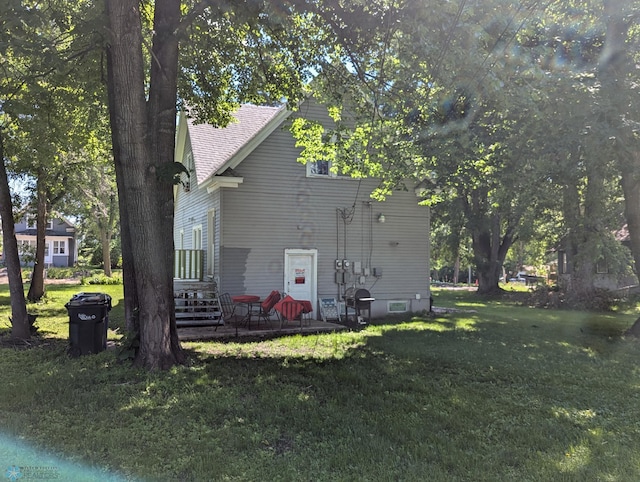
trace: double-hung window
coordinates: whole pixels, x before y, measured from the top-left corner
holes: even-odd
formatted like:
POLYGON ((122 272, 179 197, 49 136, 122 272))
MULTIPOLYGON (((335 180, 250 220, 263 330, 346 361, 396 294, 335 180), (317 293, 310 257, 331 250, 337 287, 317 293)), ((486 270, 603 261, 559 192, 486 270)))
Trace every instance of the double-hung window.
POLYGON ((53 254, 56 255, 64 255, 66 252, 66 241, 53 241, 53 254))

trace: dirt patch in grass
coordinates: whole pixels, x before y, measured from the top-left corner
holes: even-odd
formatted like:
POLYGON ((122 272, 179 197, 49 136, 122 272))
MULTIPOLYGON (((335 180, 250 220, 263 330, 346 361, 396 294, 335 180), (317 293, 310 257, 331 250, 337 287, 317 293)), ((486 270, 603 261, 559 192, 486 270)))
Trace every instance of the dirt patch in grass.
POLYGON ((0 348, 12 348, 21 350, 25 350, 38 347, 46 347, 54 345, 51 340, 43 338, 40 336, 33 336, 28 340, 17 339, 12 337, 9 329, 0 331, 0 348))

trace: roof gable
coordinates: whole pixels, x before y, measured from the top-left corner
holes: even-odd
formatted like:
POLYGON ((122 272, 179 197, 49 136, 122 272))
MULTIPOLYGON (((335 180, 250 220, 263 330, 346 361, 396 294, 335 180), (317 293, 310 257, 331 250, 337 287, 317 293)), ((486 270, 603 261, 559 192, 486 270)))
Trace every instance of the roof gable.
MULTIPOLYGON (((52 228, 46 228, 46 236, 65 236, 74 237, 76 232, 76 227, 70 220, 62 216, 58 215, 49 220, 52 222, 52 228)), ((35 225, 29 224, 27 222, 27 218, 23 217, 15 226, 15 230, 16 234, 31 236, 35 236, 37 231, 35 225)))
POLYGON ((244 104, 232 115, 236 121, 221 129, 208 124, 196 124, 189 118, 187 123, 195 167, 197 184, 201 184, 215 174, 220 174, 229 168, 234 168, 268 135, 276 128, 289 113, 284 107, 273 107, 244 104))

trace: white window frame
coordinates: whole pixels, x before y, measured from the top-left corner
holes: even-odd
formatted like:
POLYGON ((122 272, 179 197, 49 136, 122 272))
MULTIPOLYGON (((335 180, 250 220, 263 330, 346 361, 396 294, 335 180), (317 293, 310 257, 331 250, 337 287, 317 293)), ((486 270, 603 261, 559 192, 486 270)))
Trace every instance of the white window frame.
POLYGON ((195 171, 195 167, 194 160, 192 152, 187 152, 184 165, 188 173, 182 173, 181 176, 183 191, 187 192, 191 191, 192 185, 192 178, 195 171))
POLYGON ((36 246, 36 240, 23 239, 21 240, 17 240, 18 250, 20 255, 28 254, 31 249, 35 250, 36 246))
POLYGON ((387 312, 390 313, 405 313, 409 311, 409 302, 406 300, 391 300, 387 301, 387 312), (392 311, 392 305, 398 305, 400 304, 404 304, 404 309, 395 309, 395 307, 392 311))
MULTIPOLYGON (((32 216, 27 216, 25 219, 25 224, 27 229, 35 229, 37 226, 37 218, 32 216)), ((46 229, 53 230, 54 221, 52 220, 48 220, 45 227, 46 229)))
POLYGON ((306 177, 310 178, 341 179, 357 179, 350 176, 342 175, 336 173, 332 171, 332 161, 318 161, 327 163, 327 173, 325 174, 314 172, 314 169, 317 164, 314 160, 306 163, 306 177))
POLYGON ((53 255, 66 255, 67 253, 67 241, 65 240, 54 240, 53 243, 53 255))
POLYGON ((202 232, 202 224, 192 226, 192 249, 197 250, 202 250, 203 233, 202 232))
POLYGON ((326 178, 337 177, 331 170, 331 161, 313 161, 315 162, 307 162, 306 166, 307 170, 307 177, 317 177, 326 178), (327 166, 327 174, 323 173, 313 172, 317 169, 318 162, 324 163, 326 162, 327 166))
POLYGON ((596 273, 599 274, 608 274, 609 272, 609 267, 607 262, 605 258, 604 257, 599 259, 596 263, 596 273))

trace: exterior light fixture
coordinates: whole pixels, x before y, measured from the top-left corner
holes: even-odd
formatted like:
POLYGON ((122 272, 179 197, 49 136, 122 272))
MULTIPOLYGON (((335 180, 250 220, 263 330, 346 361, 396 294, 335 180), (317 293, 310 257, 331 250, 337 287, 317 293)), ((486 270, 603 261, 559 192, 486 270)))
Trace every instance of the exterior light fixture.
POLYGON ((381 213, 379 214, 377 219, 379 223, 384 223, 386 219, 384 215, 384 214, 381 213))

